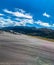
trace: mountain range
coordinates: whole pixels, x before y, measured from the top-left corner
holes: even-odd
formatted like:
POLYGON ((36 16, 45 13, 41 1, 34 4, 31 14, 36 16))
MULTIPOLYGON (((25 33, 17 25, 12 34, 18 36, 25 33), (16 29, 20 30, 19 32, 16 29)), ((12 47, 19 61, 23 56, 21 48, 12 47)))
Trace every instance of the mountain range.
POLYGON ((1 28, 1 30, 14 33, 20 33, 28 35, 37 36, 43 37, 46 38, 54 39, 54 30, 46 28, 39 28, 33 27, 21 26, 17 26, 13 27, 5 27, 1 28))

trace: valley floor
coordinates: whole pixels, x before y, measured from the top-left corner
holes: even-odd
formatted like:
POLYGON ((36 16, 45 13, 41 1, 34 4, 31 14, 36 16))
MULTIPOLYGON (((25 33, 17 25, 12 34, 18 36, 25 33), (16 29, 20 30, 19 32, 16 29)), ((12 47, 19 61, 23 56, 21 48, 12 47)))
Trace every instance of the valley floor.
POLYGON ((16 35, 6 32, 4 32, 0 34, 0 65, 54 65, 54 42, 52 42, 48 41, 35 38, 25 35, 22 34, 16 35))

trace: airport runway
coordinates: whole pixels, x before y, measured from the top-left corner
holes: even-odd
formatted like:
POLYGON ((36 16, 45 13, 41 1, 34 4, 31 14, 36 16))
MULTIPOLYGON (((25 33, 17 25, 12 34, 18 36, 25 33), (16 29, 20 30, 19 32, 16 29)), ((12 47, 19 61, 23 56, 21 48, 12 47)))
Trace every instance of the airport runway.
POLYGON ((32 37, 21 34, 17 35, 6 32, 5 32, 1 34, 0 35, 0 65, 54 65, 54 42, 51 42, 47 41, 32 37))

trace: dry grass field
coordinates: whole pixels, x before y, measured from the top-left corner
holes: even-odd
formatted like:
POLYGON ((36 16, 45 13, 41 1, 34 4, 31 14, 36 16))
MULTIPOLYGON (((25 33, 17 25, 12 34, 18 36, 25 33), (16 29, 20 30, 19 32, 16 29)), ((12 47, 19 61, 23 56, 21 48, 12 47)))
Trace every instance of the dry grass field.
POLYGON ((4 33, 0 33, 0 65, 54 65, 54 42, 50 42, 50 41, 43 40, 33 37, 32 37, 25 35, 22 34, 16 35, 6 32, 2 32, 4 33))

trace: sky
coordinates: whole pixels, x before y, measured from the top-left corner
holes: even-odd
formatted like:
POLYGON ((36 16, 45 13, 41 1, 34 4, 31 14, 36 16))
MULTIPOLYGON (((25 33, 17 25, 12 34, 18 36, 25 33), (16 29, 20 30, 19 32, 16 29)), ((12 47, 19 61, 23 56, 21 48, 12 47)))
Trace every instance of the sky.
POLYGON ((0 27, 4 27, 13 26, 27 26, 34 27, 43 28, 41 27, 45 28, 49 28, 54 29, 54 0, 1 0, 0 3, 0 27))

